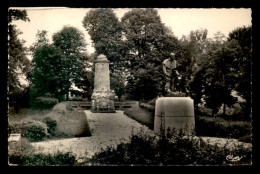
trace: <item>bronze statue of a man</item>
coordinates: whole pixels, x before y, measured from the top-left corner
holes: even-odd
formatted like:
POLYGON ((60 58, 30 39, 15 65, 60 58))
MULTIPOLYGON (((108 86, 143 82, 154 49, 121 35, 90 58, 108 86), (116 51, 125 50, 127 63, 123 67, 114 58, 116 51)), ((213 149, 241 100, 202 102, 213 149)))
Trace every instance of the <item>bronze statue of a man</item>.
POLYGON ((166 81, 165 90, 167 93, 172 93, 176 91, 176 84, 178 79, 179 73, 177 70, 177 62, 175 57, 175 53, 171 52, 173 53, 170 53, 170 57, 169 58, 164 60, 163 63, 163 71, 166 77, 166 81))

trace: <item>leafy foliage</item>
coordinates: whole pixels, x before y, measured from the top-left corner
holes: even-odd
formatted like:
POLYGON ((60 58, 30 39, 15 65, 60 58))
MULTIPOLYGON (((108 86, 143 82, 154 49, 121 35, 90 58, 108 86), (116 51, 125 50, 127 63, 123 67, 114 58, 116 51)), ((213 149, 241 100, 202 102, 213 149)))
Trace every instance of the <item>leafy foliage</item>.
POLYGON ((110 62, 111 80, 111 89, 115 90, 115 92, 119 97, 123 95, 125 91, 125 77, 123 76, 123 72, 124 68, 121 61, 122 51, 123 47, 122 34, 122 28, 118 19, 114 13, 111 9, 95 9, 89 11, 86 15, 83 20, 83 25, 91 37, 92 42, 95 49, 95 56, 103 54, 107 57, 110 62))
POLYGON ((8 12, 8 62, 9 60, 8 65, 9 65, 8 70, 8 84, 9 90, 8 92, 9 96, 9 100, 13 101, 17 101, 18 105, 22 104, 17 100, 21 100, 21 95, 26 95, 26 91, 24 91, 24 86, 20 83, 19 78, 20 76, 24 75, 25 77, 29 76, 30 70, 30 62, 28 58, 26 56, 26 52, 27 50, 25 46, 24 48, 24 41, 20 40, 18 36, 22 34, 16 27, 12 22, 18 20, 29 21, 26 10, 19 10, 9 9, 8 12))
POLYGON ((44 118, 43 121, 47 126, 49 128, 47 130, 50 135, 55 135, 55 131, 57 124, 57 120, 56 119, 49 116, 48 116, 44 118))
POLYGON ((32 61, 33 65, 32 77, 31 98, 31 102, 34 103, 34 99, 38 97, 39 96, 43 96, 49 93, 54 97, 59 98, 59 96, 64 95, 66 88, 70 87, 66 80, 64 78, 65 73, 63 68, 63 64, 61 60, 64 57, 59 49, 55 48, 53 45, 49 45, 45 44, 36 48, 34 52, 34 57, 32 61))
MULTIPOLYGON (((188 68, 184 71, 186 83, 188 84, 188 90, 190 94, 195 101, 195 107, 196 109, 198 104, 204 102, 205 106, 212 109, 212 115, 216 114, 221 106, 223 105, 223 114, 225 115, 226 111, 226 107, 232 107, 237 102, 237 98, 232 95, 232 94, 242 82, 243 83, 240 79, 241 66, 243 67, 240 62, 241 62, 243 56, 242 52, 242 48, 236 40, 232 39, 225 40, 225 36, 220 33, 216 33, 214 39, 206 39, 207 31, 203 31, 205 32, 196 30, 195 32, 191 32, 189 39, 185 38, 182 39, 182 43, 184 50, 185 55, 188 56, 188 68)), ((250 81, 249 75, 245 79, 246 81, 250 81)), ((250 37, 250 33, 246 36, 250 37)), ((250 106, 246 107, 250 109, 250 106)))
POLYGON ((156 140, 154 136, 149 136, 145 134, 141 133, 140 135, 133 135, 130 142, 128 143, 119 144, 116 148, 109 147, 101 152, 96 154, 91 158, 86 160, 86 164, 97 165, 222 165, 235 164, 232 162, 227 160, 227 156, 231 154, 235 156, 242 157, 241 161, 234 163, 237 164, 251 164, 251 150, 238 146, 232 150, 224 146, 223 148, 216 145, 211 145, 199 139, 193 138, 184 138, 182 133, 174 133, 172 137, 163 136, 156 140))
POLYGON ((96 52, 97 55, 102 54, 106 55, 112 66, 109 68, 113 71, 115 68, 116 64, 120 64, 120 48, 122 40, 122 29, 118 20, 114 12, 110 9, 93 9, 95 10, 90 10, 86 15, 83 20, 83 25, 88 32, 91 37, 91 39, 93 42, 96 52))
POLYGON ((64 153, 58 152, 52 155, 50 154, 30 154, 23 157, 23 165, 26 166, 72 166, 76 164, 76 159, 74 155, 70 152, 64 153))
POLYGON ((236 70, 238 76, 237 79, 237 83, 236 88, 235 88, 238 92, 246 101, 244 105, 243 105, 245 109, 245 118, 250 119, 251 111, 251 104, 252 106, 251 99, 251 94, 252 84, 251 86, 252 78, 252 28, 251 26, 247 27, 243 26, 244 27, 240 27, 229 33, 228 41, 231 42, 236 42, 239 46, 241 50, 240 55, 237 59, 238 68, 236 70))
POLYGON ((209 32, 205 29, 198 29, 200 30, 191 31, 188 37, 184 36, 180 39, 181 49, 180 54, 176 56, 180 57, 179 58, 178 63, 179 67, 179 71, 182 75, 183 76, 180 83, 180 87, 182 92, 186 92, 190 93, 190 95, 194 97, 195 101, 195 103, 200 100, 201 96, 199 92, 199 88, 194 95, 193 91, 193 87, 197 88, 201 87, 201 85, 197 85, 193 86, 193 78, 196 78, 196 75, 199 71, 201 67, 200 66, 205 60, 205 53, 207 46, 209 42, 207 38, 207 33, 209 32))
POLYGON ((127 81, 127 90, 138 99, 150 99, 155 97, 163 91, 163 81, 164 77, 162 69, 162 64, 163 60, 169 56, 170 52, 178 49, 178 44, 177 40, 167 27, 164 26, 157 11, 153 9, 135 9, 128 12, 122 17, 121 21, 123 29, 124 37, 124 51, 123 55, 124 59, 124 65, 127 69, 128 74, 127 81))
POLYGON ((47 137, 48 133, 47 131, 47 127, 45 123, 41 122, 42 121, 30 120, 32 121, 28 121, 28 123, 26 125, 26 136, 28 139, 29 140, 34 142, 35 141, 40 141, 47 137))
POLYGON ((60 31, 59 31, 53 35, 53 44, 49 44, 47 37, 46 39, 47 32, 45 31, 38 32, 37 36, 37 42, 30 48, 33 52, 33 62, 32 85, 31 95, 32 100, 39 96, 43 96, 50 92, 52 97, 58 98, 60 101, 64 100, 63 96, 66 94, 68 97, 68 92, 72 84, 72 83, 83 86, 81 82, 85 80, 85 81, 89 81, 81 74, 84 74, 86 66, 86 57, 84 57, 85 46, 86 46, 83 33, 76 28, 68 26, 66 26, 60 31))
POLYGON ((218 118, 204 117, 197 116, 196 119, 196 134, 202 136, 206 136, 228 138, 233 138, 238 139, 242 141, 250 143, 252 142, 251 137, 252 139, 252 126, 250 122, 234 121, 229 121, 222 119, 218 118))

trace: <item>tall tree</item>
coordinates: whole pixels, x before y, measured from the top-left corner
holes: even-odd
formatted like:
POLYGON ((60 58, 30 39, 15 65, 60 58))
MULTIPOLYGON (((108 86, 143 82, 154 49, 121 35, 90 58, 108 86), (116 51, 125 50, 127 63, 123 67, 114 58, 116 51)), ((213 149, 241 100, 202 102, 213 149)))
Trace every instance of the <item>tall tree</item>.
POLYGON ((116 95, 120 96, 124 94, 125 88, 125 78, 121 76, 124 72, 124 67, 121 60, 124 46, 122 39, 122 28, 119 21, 114 12, 110 9, 95 9, 89 11, 86 15, 83 20, 83 25, 91 37, 92 42, 95 49, 96 55, 102 54, 106 55, 110 63, 111 89, 115 90, 116 95))
POLYGON ((238 66, 237 70, 238 78, 237 85, 235 89, 246 101, 244 105, 245 114, 247 119, 250 119, 251 111, 251 98, 252 92, 251 94, 252 85, 251 87, 252 79, 252 27, 250 26, 247 27, 243 26, 244 27, 240 27, 229 33, 228 41, 232 42, 236 41, 240 47, 241 51, 240 55, 237 60, 238 62, 238 66))
POLYGON ((89 11, 84 18, 82 22, 84 27, 91 37, 94 47, 96 51, 96 54, 102 54, 106 55, 108 59, 111 63, 110 68, 112 72, 119 66, 120 60, 120 53, 122 38, 122 29, 120 25, 120 23, 114 12, 110 9, 95 9, 89 11))
POLYGON ((31 94, 32 92, 32 98, 36 98, 37 96, 41 96, 49 94, 61 100, 65 99, 62 97, 66 94, 68 98, 68 93, 73 83, 82 88, 83 84, 80 82, 86 80, 84 72, 85 72, 86 64, 85 46, 84 35, 77 28, 66 26, 61 30, 53 35, 53 44, 49 44, 47 37, 47 31, 39 31, 36 36, 36 42, 31 46, 31 50, 33 53, 33 58, 32 87, 31 94))
POLYGON ((10 98, 8 99, 13 100, 17 100, 23 91, 24 88, 19 79, 22 75, 28 76, 28 75, 30 71, 30 62, 28 58, 26 56, 26 52, 27 50, 25 46, 24 48, 24 41, 20 40, 18 36, 23 33, 21 32, 17 29, 15 24, 13 24, 13 21, 21 20, 26 21, 30 21, 27 15, 27 14, 26 10, 18 10, 10 9, 8 12, 8 62, 8 84, 9 90, 8 94, 10 98))
POLYGON ((92 56, 87 55, 83 55, 83 61, 82 70, 79 72, 78 77, 79 78, 75 78, 74 81, 75 86, 82 90, 84 92, 81 92, 82 96, 85 98, 91 99, 91 96, 93 92, 94 84, 94 79, 93 62, 94 60, 92 56))
POLYGON ((63 73, 62 75, 64 79, 63 84, 64 82, 65 92, 68 100, 68 95, 69 89, 72 83, 75 83, 75 81, 78 77, 84 67, 84 54, 86 44, 85 42, 84 35, 81 31, 74 27, 68 26, 64 26, 61 30, 54 34, 52 38, 53 39, 53 43, 56 48, 60 49, 63 55, 61 61, 61 65, 63 69, 63 73))
POLYGON ((213 109, 212 110, 212 115, 216 114, 221 106, 223 105, 223 114, 225 115, 226 110, 226 106, 232 107, 237 101, 237 98, 232 95, 232 91, 234 90, 236 85, 237 75, 238 62, 237 60, 240 55, 241 50, 239 46, 238 46, 236 42, 230 42, 226 41, 223 43, 219 43, 219 41, 215 41, 218 43, 212 43, 213 46, 209 47, 210 48, 207 53, 208 59, 204 59, 206 60, 200 70, 200 72, 203 72, 202 89, 206 107, 213 109), (216 48, 216 44, 218 47, 216 48))
MULTIPOLYGON (((195 92, 197 93, 192 93, 193 91, 192 87, 193 87, 197 88, 198 86, 192 84, 196 74, 199 70, 202 62, 204 62, 205 56, 205 52, 209 41, 208 40, 207 35, 208 31, 205 29, 197 29, 199 30, 191 31, 188 37, 184 36, 180 39, 180 43, 182 48, 179 60, 179 71, 183 74, 182 83, 183 92, 185 91, 189 93, 193 98, 195 98, 199 99, 200 97, 198 91, 195 92)), ((197 104, 196 100, 195 103, 197 104)))
POLYGON ((68 83, 66 83, 66 79, 64 77, 65 73, 64 71, 62 59, 64 59, 63 55, 61 50, 50 44, 44 44, 35 48, 33 55, 33 61, 32 59, 33 67, 32 75, 31 96, 31 102, 33 102, 35 98, 39 96, 43 96, 47 94, 51 94, 54 97, 61 99, 61 96, 65 94, 66 90, 66 89, 70 87, 68 83))
POLYGON ((168 28, 162 23, 157 11, 153 9, 135 9, 128 12, 122 17, 121 21, 123 29, 124 37, 124 43, 125 47, 124 51, 124 61, 125 65, 129 72, 127 88, 133 96, 134 95, 137 99, 151 99, 162 93, 164 88, 163 81, 165 81, 162 69, 162 63, 164 59, 168 58, 170 52, 178 49, 178 42, 176 38, 168 28))

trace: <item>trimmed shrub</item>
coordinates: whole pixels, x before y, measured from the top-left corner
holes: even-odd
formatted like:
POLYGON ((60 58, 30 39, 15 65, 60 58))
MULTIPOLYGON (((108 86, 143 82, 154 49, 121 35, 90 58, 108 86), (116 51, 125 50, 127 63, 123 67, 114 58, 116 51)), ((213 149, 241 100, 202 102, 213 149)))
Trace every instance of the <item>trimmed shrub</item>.
POLYGON ((37 97, 34 104, 33 103, 33 108, 36 109, 51 109, 54 105, 58 103, 58 99, 45 97, 37 97))
POLYGON ((43 121, 47 126, 48 127, 47 130, 50 135, 55 135, 55 131, 57 124, 57 120, 56 119, 49 116, 46 116, 43 120, 43 121))
POLYGON ((60 112, 58 113, 65 114, 67 111, 67 103, 66 102, 62 102, 57 104, 53 107, 53 109, 51 110, 55 111, 60 112))
POLYGON ((44 139, 44 138, 48 136, 47 127, 45 123, 39 121, 31 120, 32 121, 28 121, 26 125, 26 136, 28 139, 29 140, 33 142, 36 141, 40 141, 44 139))
POLYGON ((76 159, 74 155, 70 152, 64 153, 58 152, 54 154, 28 154, 23 157, 23 164, 26 166, 72 166, 76 164, 76 159))

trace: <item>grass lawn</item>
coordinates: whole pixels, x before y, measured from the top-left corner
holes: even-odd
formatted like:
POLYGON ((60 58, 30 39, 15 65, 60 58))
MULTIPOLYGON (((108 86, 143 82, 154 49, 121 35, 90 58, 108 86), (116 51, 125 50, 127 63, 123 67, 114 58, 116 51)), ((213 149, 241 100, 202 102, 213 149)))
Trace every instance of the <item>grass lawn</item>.
MULTIPOLYGON (((208 136, 212 137, 229 138, 234 138, 244 142, 251 143, 252 131, 251 132, 252 127, 251 122, 245 121, 237 121, 227 120, 220 118, 214 118, 206 116, 199 116, 199 115, 195 117, 196 133, 197 136, 208 136)), ((125 109, 124 112, 126 115, 142 124, 146 125, 147 126, 152 130, 153 130, 154 124, 154 113, 146 109, 141 108, 137 103, 136 105, 131 108, 125 109)))
POLYGON ((154 118, 153 113, 144 109, 140 107, 138 103, 135 104, 135 105, 130 108, 128 108, 124 109, 124 114, 133 119, 144 125, 148 126, 152 131, 154 127, 154 118))
POLYGON ((9 123, 16 122, 20 122, 27 118, 28 120, 28 118, 32 118, 36 120, 40 120, 44 115, 46 115, 52 111, 50 110, 34 110, 26 108, 21 108, 18 113, 16 113, 13 107, 10 107, 8 111, 8 113, 9 123))

